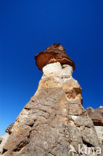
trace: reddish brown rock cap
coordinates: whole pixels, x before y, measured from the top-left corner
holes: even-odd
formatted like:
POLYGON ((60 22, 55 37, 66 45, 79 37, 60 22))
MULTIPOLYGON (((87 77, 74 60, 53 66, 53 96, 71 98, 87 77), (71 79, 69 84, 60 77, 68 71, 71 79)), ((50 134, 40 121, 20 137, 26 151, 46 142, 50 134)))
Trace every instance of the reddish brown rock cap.
POLYGON ((64 48, 63 48, 61 44, 53 44, 53 45, 49 47, 45 50, 41 52, 37 55, 35 56, 36 64, 41 71, 43 67, 48 64, 56 62, 60 62, 63 66, 63 64, 68 64, 74 68, 72 69, 75 69, 75 65, 74 63, 66 53, 64 48))

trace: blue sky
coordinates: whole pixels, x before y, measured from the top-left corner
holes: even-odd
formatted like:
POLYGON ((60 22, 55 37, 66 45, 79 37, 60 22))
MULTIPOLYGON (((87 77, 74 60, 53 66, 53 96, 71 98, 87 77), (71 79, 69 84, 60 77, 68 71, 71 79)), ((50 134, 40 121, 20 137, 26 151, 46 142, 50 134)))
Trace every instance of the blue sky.
POLYGON ((103 50, 103 0, 28 0, 0 0, 0 135, 4 134, 5 129, 7 128, 9 124, 15 121, 20 112, 26 104, 34 94, 37 88, 40 79, 42 74, 37 68, 35 64, 34 57, 36 54, 54 43, 60 42, 64 47, 69 55, 73 60, 75 62, 76 68, 73 74, 73 77, 78 80, 82 88, 83 101, 83 105, 85 108, 90 106, 96 108, 103 104, 103 50))

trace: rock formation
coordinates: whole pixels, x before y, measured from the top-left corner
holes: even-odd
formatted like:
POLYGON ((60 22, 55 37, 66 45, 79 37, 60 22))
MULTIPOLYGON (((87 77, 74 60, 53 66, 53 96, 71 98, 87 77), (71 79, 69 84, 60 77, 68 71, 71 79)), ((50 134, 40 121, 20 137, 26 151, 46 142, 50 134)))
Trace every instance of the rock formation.
POLYGON ((1 137, 0 138, 0 155, 3 151, 3 147, 7 141, 7 140, 9 136, 8 132, 7 134, 6 132, 5 135, 1 137))
POLYGON ((94 124, 97 134, 99 139, 103 146, 103 106, 98 107, 100 108, 94 109, 90 107, 86 109, 89 116, 92 120, 94 124))
POLYGON ((45 65, 56 62, 60 62, 63 66, 63 64, 68 64, 72 66, 73 68, 74 69, 75 69, 75 65, 74 63, 66 53, 65 50, 61 45, 62 44, 55 44, 49 47, 45 50, 41 52, 37 55, 35 56, 36 62, 37 65, 40 70, 42 70, 45 65))
POLYGON ((103 126, 103 106, 98 107, 100 108, 94 109, 90 107, 86 109, 89 116, 93 121, 94 125, 97 126, 103 126))
POLYGON ((6 143, 3 148, 2 156, 86 156, 84 155, 93 156, 97 156, 97 154, 102 155, 100 154, 101 150, 100 145, 92 120, 89 117, 86 111, 83 107, 82 104, 81 88, 77 81, 73 79, 72 74, 74 68, 74 64, 72 60, 67 56, 63 47, 59 44, 51 46, 36 56, 36 63, 39 69, 43 71, 43 75, 39 83, 38 89, 34 96, 33 96, 17 118, 13 126, 6 143))

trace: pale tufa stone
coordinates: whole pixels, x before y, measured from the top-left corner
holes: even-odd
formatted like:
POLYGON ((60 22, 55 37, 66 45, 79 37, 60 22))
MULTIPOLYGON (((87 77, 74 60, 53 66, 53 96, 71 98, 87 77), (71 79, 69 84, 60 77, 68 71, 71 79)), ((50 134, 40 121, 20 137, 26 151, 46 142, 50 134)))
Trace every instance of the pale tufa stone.
POLYGON ((72 76, 73 69, 72 66, 68 65, 62 65, 58 62, 55 63, 53 63, 47 64, 47 65, 43 67, 43 75, 48 77, 51 76, 55 76, 56 78, 56 76, 64 78, 62 77, 68 77, 72 76))

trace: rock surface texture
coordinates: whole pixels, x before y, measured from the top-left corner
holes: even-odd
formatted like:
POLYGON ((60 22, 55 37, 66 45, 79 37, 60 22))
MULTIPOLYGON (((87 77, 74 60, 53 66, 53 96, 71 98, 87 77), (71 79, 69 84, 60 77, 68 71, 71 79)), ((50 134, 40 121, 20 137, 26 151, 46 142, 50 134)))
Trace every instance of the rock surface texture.
POLYGON ((103 126, 103 106, 98 107, 100 108, 94 109, 90 107, 86 109, 88 114, 93 121, 94 125, 97 126, 103 126))
MULTIPOLYGON (((7 141, 3 147, 2 156, 87 156, 85 155, 92 156, 97 156, 98 152, 96 147, 101 147, 92 121, 87 114, 86 110, 83 109, 82 103, 81 88, 77 81, 73 79, 72 75, 73 69, 73 65, 66 62, 63 63, 57 59, 57 61, 51 62, 46 63, 44 67, 40 65, 40 70, 42 67, 43 75, 39 83, 38 89, 34 96, 33 96, 17 118, 12 128, 12 130, 7 141)), ((50 48, 55 54, 55 50, 61 52, 57 49, 63 49, 60 44, 52 48, 52 45, 50 48)), ((62 59, 66 58, 62 55, 62 59)), ((100 148, 99 151, 100 153, 100 148)))
POLYGON ((94 124, 97 134, 99 139, 103 146, 103 106, 100 106, 100 107, 96 109, 90 108, 90 107, 86 109, 89 116, 92 120, 94 124))

